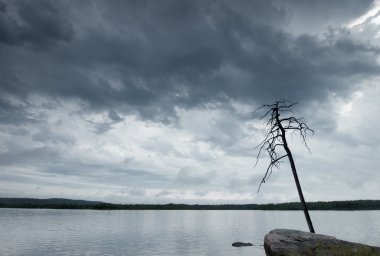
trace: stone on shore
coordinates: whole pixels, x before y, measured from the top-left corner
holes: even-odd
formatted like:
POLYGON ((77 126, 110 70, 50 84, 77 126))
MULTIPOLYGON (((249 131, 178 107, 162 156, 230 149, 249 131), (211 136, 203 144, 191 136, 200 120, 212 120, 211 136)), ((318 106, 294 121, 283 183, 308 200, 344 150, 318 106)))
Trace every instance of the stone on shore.
POLYGON ((251 243, 238 242, 234 242, 232 245, 232 246, 237 247, 249 246, 253 246, 253 244, 251 243))
POLYGON ((264 243, 265 252, 267 256, 318 256, 359 256, 380 256, 380 247, 376 247, 363 244, 355 243, 339 240, 334 237, 330 236, 294 230, 282 229, 275 229, 265 236, 264 243))

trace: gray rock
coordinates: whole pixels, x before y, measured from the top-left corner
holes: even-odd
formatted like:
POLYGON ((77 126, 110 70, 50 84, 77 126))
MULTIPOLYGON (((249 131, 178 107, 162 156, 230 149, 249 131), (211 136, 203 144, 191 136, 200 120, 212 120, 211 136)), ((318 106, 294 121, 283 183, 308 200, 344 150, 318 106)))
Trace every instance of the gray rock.
POLYGON ((375 256, 380 256, 380 247, 375 247, 357 243, 353 243, 336 239, 335 237, 294 230, 282 229, 271 230, 271 232, 265 236, 264 243, 265 252, 267 256, 302 256, 306 255, 311 256, 351 256, 358 255, 375 256))
POLYGON ((249 246, 253 246, 253 244, 251 243, 238 242, 234 242, 232 245, 232 246, 237 247, 249 246))

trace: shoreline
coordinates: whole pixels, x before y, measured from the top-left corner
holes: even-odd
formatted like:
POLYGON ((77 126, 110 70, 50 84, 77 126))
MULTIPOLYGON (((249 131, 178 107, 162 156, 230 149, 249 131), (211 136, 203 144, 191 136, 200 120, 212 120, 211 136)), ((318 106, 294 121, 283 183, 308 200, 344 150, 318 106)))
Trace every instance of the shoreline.
MULTIPOLYGON (((282 203, 274 204, 218 204, 214 205, 198 204, 175 204, 171 203, 167 204, 115 204, 98 201, 77 200, 57 198, 45 199, 23 198, 0 198, 0 208, 11 208, 34 209, 76 209, 99 210, 253 210, 276 211, 297 211, 302 210, 301 204, 297 202, 282 203)), ((309 211, 357 211, 380 210, 380 200, 353 200, 351 201, 309 202, 307 204, 309 211)))

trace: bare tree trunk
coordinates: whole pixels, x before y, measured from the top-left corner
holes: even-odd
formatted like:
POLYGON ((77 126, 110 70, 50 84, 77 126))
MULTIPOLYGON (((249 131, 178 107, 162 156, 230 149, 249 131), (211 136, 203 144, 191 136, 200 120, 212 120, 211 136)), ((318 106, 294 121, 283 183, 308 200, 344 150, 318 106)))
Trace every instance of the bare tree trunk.
POLYGON ((288 158, 291 166, 292 172, 294 177, 301 203, 302 203, 303 209, 308 226, 311 233, 315 233, 311 220, 307 207, 302 191, 301 187, 296 170, 296 169, 293 158, 291 152, 288 147, 286 143, 284 143, 284 147, 288 155, 288 158))
POLYGON ((279 114, 277 110, 276 116, 277 124, 279 128, 281 131, 281 135, 283 143, 283 146, 287 154, 291 167, 292 171, 295 181, 297 189, 303 209, 304 213, 309 229, 310 233, 315 233, 315 232, 307 207, 302 191, 300 183, 298 177, 293 157, 291 152, 288 146, 285 133, 286 132, 281 123, 279 118, 279 114))

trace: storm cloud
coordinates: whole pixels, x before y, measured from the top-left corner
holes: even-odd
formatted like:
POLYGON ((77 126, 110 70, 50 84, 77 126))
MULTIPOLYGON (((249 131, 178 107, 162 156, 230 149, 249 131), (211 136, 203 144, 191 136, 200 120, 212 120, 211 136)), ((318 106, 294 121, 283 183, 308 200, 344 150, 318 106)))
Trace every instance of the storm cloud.
MULTIPOLYGON (((354 152, 353 160, 364 151, 369 169, 376 169, 371 160, 377 149, 378 136, 368 137, 380 123, 370 118, 377 113, 379 67, 378 14, 379 3, 375 1, 317 1, 310 3, 299 1, 173 1, 26 1, 0 1, 0 163, 4 176, 19 172, 17 183, 25 173, 37 176, 47 172, 62 178, 78 176, 83 184, 83 191, 68 194, 78 197, 101 197, 124 201, 131 195, 135 201, 147 202, 162 194, 165 200, 250 200, 256 197, 254 185, 240 187, 235 184, 254 184, 265 163, 252 171, 258 141, 263 130, 252 110, 262 104, 281 99, 298 101, 296 112, 304 117, 318 133, 312 158, 297 144, 301 165, 310 170, 336 168, 330 173, 319 172, 326 177, 337 177, 337 169, 350 168, 340 162, 343 156, 354 152), (333 161, 325 159, 322 152, 331 147, 342 147, 333 161), (198 176, 193 176, 188 170, 197 170, 198 176), (180 183, 186 184, 181 191, 180 183), (100 175, 96 179, 92 172, 100 175)), ((16 195, 29 189, 27 181, 21 186, 4 181, 9 190, 0 191, 0 195, 16 195)), ((37 196, 47 196, 52 189, 40 187, 37 196)), ((305 181, 313 192, 312 177, 307 171, 305 181)), ((310 195, 316 199, 332 199, 331 191, 325 196, 310 195)), ((273 185, 280 186, 281 178, 273 177, 273 185)), ((342 191, 352 181, 343 179, 342 191)), ((279 201, 293 198, 273 195, 279 201)), ((67 195, 69 190, 63 187, 60 193, 67 195)), ((370 199, 372 191, 362 196, 370 199)))

